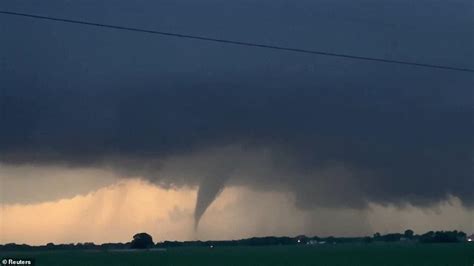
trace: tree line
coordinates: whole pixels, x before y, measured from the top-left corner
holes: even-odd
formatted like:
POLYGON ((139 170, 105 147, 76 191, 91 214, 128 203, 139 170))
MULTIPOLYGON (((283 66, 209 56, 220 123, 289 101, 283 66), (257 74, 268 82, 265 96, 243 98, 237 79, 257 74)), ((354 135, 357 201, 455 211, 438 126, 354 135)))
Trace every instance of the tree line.
POLYGON ((292 237, 285 236, 281 237, 270 236, 266 237, 258 237, 236 240, 206 241, 167 241, 154 243, 152 237, 146 233, 141 233, 135 234, 130 242, 122 243, 113 243, 95 244, 91 242, 82 243, 60 244, 49 243, 45 245, 37 246, 32 246, 24 244, 19 244, 11 243, 0 245, 0 251, 29 251, 36 250, 40 251, 53 250, 102 250, 125 249, 143 249, 162 248, 185 247, 207 247, 230 246, 259 246, 282 245, 321 245, 351 243, 360 243, 364 244, 375 243, 401 242, 412 243, 452 243, 467 242, 466 233, 457 230, 451 231, 432 231, 419 235, 414 234, 413 230, 407 230, 403 233, 391 233, 383 235, 377 232, 373 236, 357 237, 317 237, 319 236, 310 237, 303 235, 292 237))

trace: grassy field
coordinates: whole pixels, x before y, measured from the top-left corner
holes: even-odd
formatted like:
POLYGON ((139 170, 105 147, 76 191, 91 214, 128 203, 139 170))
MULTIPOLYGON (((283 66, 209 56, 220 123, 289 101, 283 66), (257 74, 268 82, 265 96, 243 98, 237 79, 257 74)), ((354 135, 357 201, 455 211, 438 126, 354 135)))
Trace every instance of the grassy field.
POLYGON ((209 248, 174 248, 163 251, 140 251, 128 252, 106 251, 64 251, 3 253, 0 257, 26 257, 35 258, 37 266, 94 266, 98 265, 135 266, 149 266, 156 265, 171 266, 194 265, 245 266, 258 265, 266 266, 291 265, 300 266, 311 265, 338 266, 384 266, 474 266, 474 245, 460 244, 388 245, 339 245, 317 246, 285 246, 263 247, 221 247, 209 248))

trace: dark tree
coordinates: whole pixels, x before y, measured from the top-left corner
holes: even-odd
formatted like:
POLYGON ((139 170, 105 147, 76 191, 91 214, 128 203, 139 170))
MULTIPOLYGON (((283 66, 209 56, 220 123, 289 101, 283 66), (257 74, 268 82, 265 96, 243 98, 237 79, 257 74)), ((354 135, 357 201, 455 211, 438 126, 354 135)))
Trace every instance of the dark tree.
POLYGON ((381 234, 378 232, 376 232, 373 236, 373 240, 375 241, 379 241, 381 237, 381 234))
POLYGON ((414 235, 414 231, 410 229, 406 230, 404 233, 404 237, 409 238, 407 239, 412 239, 414 235))
POLYGON ((149 234, 145 233, 138 233, 133 236, 133 239, 131 243, 131 248, 134 249, 146 249, 152 247, 153 247, 154 244, 152 238, 149 234))

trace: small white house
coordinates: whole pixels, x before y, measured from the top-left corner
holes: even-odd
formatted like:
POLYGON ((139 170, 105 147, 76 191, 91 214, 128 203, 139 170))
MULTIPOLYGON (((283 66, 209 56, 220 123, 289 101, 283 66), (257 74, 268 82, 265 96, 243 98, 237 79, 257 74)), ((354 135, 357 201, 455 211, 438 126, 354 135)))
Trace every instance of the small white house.
POLYGON ((310 240, 306 243, 309 245, 315 245, 322 244, 326 244, 326 241, 325 241, 310 240))

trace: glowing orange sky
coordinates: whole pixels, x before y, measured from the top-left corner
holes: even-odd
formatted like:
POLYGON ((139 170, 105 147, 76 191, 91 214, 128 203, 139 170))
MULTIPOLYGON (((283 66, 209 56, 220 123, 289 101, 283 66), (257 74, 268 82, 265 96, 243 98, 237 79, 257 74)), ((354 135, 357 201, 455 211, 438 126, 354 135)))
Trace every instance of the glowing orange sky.
POLYGON ((144 231, 150 233, 156 241, 168 240, 209 239, 227 239, 249 237, 257 235, 296 235, 301 233, 350 235, 355 230, 363 233, 399 231, 409 227, 419 231, 428 228, 474 230, 472 213, 461 208, 459 201, 455 199, 441 205, 435 210, 422 210, 411 207, 402 210, 392 207, 372 205, 370 210, 365 211, 320 209, 312 212, 300 210, 295 207, 291 195, 283 193, 269 192, 256 192, 240 187, 227 188, 213 204, 203 218, 198 233, 193 232, 193 209, 195 204, 196 188, 164 189, 138 179, 127 179, 87 194, 60 200, 29 204, 1 204, 0 229, 0 243, 12 242, 34 244, 92 242, 98 243, 109 242, 125 242, 130 240, 133 234, 144 231))

